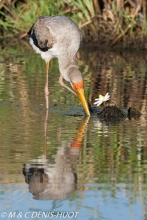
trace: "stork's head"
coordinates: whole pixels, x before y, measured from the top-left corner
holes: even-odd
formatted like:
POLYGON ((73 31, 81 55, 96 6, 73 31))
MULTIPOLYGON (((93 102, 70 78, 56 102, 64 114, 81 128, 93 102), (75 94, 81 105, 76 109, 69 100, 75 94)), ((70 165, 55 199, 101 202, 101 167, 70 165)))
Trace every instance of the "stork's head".
POLYGON ((68 70, 68 75, 72 86, 74 90, 82 104, 83 107, 87 115, 91 115, 90 114, 87 102, 85 96, 84 87, 84 83, 81 73, 77 67, 73 65, 74 66, 70 66, 70 68, 68 70))

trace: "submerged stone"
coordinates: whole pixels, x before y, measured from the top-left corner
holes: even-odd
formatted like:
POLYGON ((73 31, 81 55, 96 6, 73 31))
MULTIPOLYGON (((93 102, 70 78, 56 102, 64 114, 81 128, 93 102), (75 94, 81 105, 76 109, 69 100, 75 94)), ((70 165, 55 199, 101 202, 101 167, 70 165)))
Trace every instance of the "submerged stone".
POLYGON ((118 121, 122 120, 128 116, 121 110, 115 106, 111 106, 109 105, 107 106, 99 113, 96 115, 99 117, 103 120, 110 121, 118 121))
POLYGON ((128 117, 131 121, 132 117, 134 119, 138 119, 141 115, 141 113, 137 110, 135 108, 129 107, 128 112, 128 117))

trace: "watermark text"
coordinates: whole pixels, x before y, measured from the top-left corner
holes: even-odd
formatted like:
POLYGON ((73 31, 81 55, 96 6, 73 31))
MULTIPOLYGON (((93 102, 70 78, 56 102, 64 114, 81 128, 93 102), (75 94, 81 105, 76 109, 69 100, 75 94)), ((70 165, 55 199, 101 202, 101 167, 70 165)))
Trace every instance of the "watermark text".
POLYGON ((12 211, 14 212, 9 211, 11 212, 2 212, 0 215, 0 217, 4 219, 4 218, 11 219, 18 219, 16 218, 21 219, 21 218, 32 219, 42 219, 42 218, 46 219, 57 218, 66 219, 75 218, 75 220, 78 216, 79 212, 55 212, 51 211, 47 212, 43 211, 37 212, 34 211, 30 212, 20 212, 12 211))

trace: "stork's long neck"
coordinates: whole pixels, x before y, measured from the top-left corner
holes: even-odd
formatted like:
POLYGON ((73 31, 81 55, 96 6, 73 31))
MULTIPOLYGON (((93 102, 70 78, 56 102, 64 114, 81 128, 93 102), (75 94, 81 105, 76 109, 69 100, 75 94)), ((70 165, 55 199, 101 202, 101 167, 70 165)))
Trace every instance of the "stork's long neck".
POLYGON ((76 64, 75 56, 70 56, 66 54, 66 55, 61 54, 63 55, 59 57, 58 56, 59 69, 61 74, 66 81, 70 81, 68 74, 68 72, 69 68, 74 66, 74 67, 78 68, 76 64))

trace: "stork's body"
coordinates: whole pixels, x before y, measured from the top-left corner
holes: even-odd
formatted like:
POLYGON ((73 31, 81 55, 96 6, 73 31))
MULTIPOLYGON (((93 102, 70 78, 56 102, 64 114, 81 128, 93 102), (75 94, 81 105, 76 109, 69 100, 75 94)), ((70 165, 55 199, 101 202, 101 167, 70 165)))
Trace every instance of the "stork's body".
POLYGON ((82 76, 76 64, 76 54, 80 46, 82 36, 80 30, 73 21, 63 16, 40 16, 37 20, 33 25, 29 31, 28 34, 30 38, 30 43, 35 51, 41 55, 42 59, 44 59, 46 63, 46 83, 45 88, 46 106, 48 109, 48 97, 49 93, 48 88, 48 75, 49 63, 52 58, 57 58, 59 64, 60 76, 59 81, 60 85, 68 89, 69 91, 78 96, 87 114, 90 115, 84 93, 84 85, 82 76), (71 83, 72 87, 73 87, 74 91, 64 84, 63 79, 71 83))

